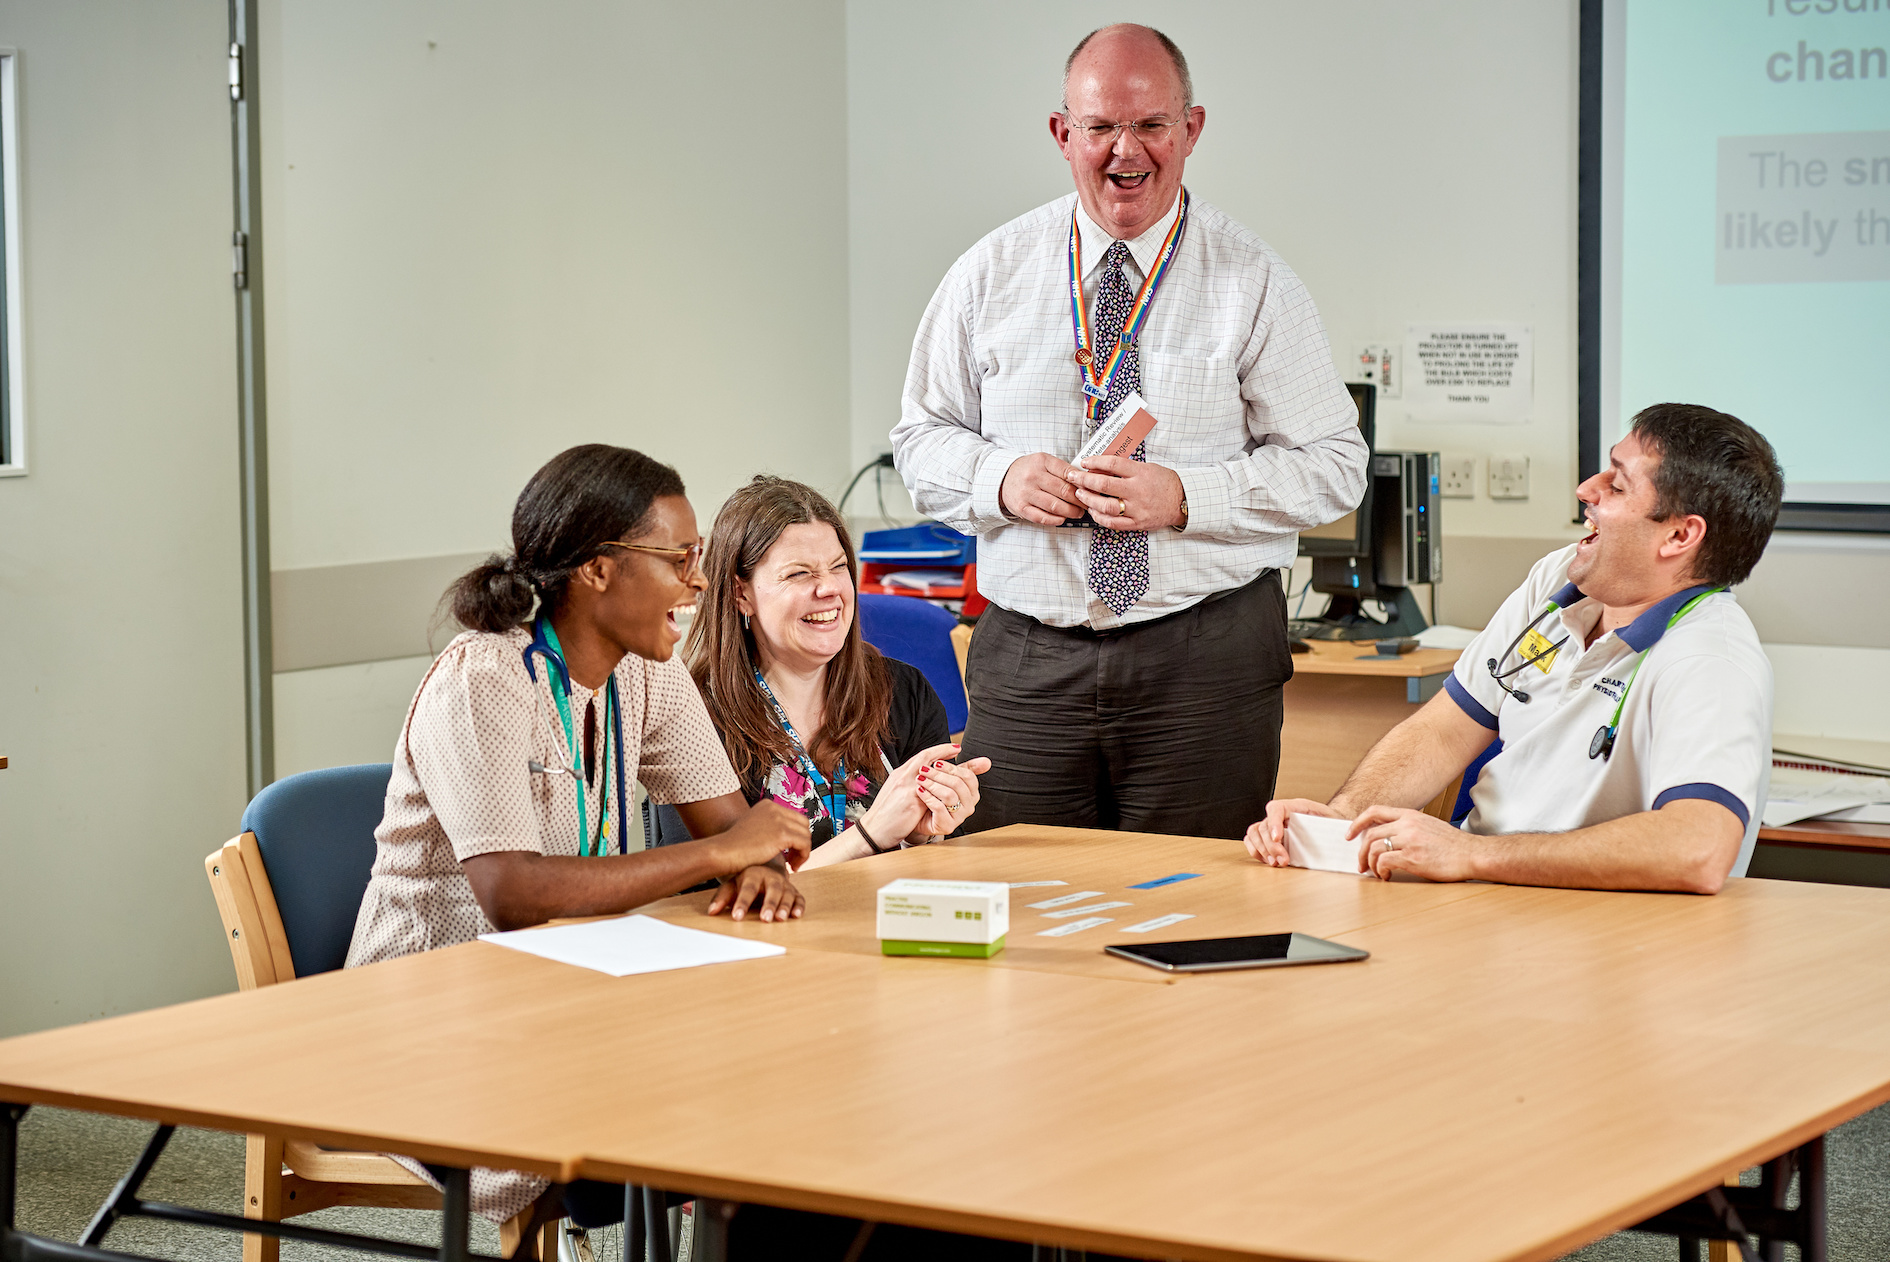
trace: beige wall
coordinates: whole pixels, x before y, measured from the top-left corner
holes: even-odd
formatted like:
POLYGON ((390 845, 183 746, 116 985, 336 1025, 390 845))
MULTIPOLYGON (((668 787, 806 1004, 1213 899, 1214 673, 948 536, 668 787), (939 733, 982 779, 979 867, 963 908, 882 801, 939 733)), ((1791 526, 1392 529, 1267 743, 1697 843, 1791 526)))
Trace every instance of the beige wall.
POLYGON ((230 264, 231 192, 226 5, 220 0, 35 0, 0 4, 0 44, 19 49, 25 362, 30 474, 0 481, 0 749, 12 764, 0 776, 0 1036, 172 1002, 230 988, 234 977, 200 859, 234 833, 245 800, 235 343, 230 264))
POLYGON ((277 0, 265 13, 264 192, 269 222, 271 517, 277 570, 473 552, 504 543, 512 504, 528 475, 564 446, 594 440, 635 446, 678 466, 704 519, 742 478, 763 467, 832 486, 846 465, 834 436, 845 413, 846 246, 844 29, 840 2, 796 4, 469 0, 449 5, 388 0, 277 0))
POLYGON ((767 469, 838 493, 848 469, 845 34, 842 0, 788 5, 571 0, 555 4, 278 0, 265 6, 264 197, 268 220, 270 447, 278 667, 311 673, 278 679, 278 773, 304 769, 306 759, 385 760, 413 684, 405 672, 350 665, 425 652, 427 623, 446 580, 469 555, 506 545, 511 506, 528 476, 557 450, 588 440, 635 446, 679 467, 705 533, 718 505, 741 480, 767 469))

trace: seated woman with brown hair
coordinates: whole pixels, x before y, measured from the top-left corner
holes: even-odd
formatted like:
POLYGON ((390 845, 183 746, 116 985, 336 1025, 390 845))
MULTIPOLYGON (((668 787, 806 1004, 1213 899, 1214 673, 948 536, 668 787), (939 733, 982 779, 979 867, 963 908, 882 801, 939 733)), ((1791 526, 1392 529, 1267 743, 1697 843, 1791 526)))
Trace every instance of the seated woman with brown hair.
MULTIPOLYGON (((816 867, 933 840, 958 828, 977 806, 979 774, 990 768, 987 758, 957 765, 941 700, 916 667, 884 656, 862 639, 855 615, 856 554, 843 518, 826 498, 805 484, 763 475, 738 490, 720 509, 703 558, 707 582, 687 644, 686 658, 749 803, 772 799, 807 816, 814 849, 805 867, 816 867)), ((659 845, 676 830, 673 821, 660 829, 659 845)))

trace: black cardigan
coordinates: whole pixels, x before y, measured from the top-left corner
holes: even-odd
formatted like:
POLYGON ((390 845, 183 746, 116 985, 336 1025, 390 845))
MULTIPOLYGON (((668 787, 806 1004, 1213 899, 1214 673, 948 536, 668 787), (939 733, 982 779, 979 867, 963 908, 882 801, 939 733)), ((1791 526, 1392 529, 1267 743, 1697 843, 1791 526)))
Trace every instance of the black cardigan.
MULTIPOLYGON (((887 737, 880 744, 891 766, 895 769, 928 747, 947 743, 950 739, 948 720, 942 701, 921 671, 905 662, 888 657, 883 659, 890 675, 891 691, 887 737)), ((680 816, 672 806, 654 804, 646 799, 643 814, 647 847, 676 844, 692 839, 680 816)), ((745 777, 742 792, 751 805, 762 797, 763 777, 745 777)), ((873 777, 866 800, 870 804, 877 795, 881 779, 873 777)), ((875 839, 883 847, 895 844, 898 839, 875 839)))

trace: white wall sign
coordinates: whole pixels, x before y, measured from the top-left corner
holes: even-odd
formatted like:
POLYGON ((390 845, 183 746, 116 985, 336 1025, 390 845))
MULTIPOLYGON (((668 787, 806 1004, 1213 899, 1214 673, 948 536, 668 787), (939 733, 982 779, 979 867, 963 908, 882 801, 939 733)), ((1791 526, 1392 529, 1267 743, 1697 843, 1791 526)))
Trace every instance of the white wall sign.
POLYGON ((1408 326, 1404 346, 1407 357, 1403 397, 1412 421, 1507 423, 1521 423, 1531 418, 1533 400, 1533 343, 1531 326, 1505 323, 1453 323, 1408 326))

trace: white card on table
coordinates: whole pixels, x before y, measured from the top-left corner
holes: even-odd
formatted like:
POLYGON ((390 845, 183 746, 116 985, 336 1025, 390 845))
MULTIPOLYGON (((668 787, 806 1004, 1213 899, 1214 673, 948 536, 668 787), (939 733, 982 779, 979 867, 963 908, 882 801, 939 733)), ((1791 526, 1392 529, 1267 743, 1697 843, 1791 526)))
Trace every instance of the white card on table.
POLYGON ((1118 908, 1131 906, 1131 903, 1123 901, 1108 901, 1077 907, 1073 907, 1044 913, 1044 918, 1059 919, 1101 912, 1118 908))
POLYGON ((1352 823, 1348 820, 1298 813, 1287 816, 1286 841, 1289 865, 1303 868, 1358 874, 1359 842, 1346 836, 1352 823))
POLYGON ((1059 926, 1055 928, 1039 932, 1036 936, 1065 936, 1112 922, 1112 918, 1096 916, 1083 919, 1059 926))
POLYGON ((1104 896, 1102 891, 1080 891, 1030 904, 1030 909, 1045 910, 1068 905, 1104 896))

